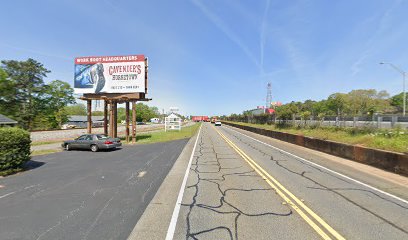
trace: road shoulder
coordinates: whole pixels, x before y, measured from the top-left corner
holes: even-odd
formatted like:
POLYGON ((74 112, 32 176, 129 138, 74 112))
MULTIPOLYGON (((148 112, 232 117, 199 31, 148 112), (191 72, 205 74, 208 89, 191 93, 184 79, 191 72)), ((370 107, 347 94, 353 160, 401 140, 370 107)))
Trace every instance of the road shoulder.
POLYGON ((144 213, 135 226, 128 238, 128 240, 134 240, 141 239, 145 240, 152 239, 165 239, 169 224, 171 220, 174 208, 187 166, 198 134, 189 139, 189 141, 174 164, 168 175, 167 175, 159 189, 147 207, 144 213))

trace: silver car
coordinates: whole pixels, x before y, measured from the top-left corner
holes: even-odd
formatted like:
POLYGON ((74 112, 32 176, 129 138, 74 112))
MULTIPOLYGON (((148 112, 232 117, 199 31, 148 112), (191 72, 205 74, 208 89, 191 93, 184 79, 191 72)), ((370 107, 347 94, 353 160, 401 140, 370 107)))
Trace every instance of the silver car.
POLYGON ((121 146, 122 144, 119 138, 111 138, 105 135, 101 134, 85 134, 73 140, 64 141, 62 144, 63 148, 68 151, 74 149, 89 149, 93 152, 96 152, 103 149, 114 149, 121 146))

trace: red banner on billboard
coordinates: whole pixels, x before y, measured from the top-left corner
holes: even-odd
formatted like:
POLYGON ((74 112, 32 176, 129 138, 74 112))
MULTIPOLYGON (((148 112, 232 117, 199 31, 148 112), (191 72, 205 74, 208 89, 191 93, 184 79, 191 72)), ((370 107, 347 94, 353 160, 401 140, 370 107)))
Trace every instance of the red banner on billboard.
POLYGON ((86 64, 105 63, 126 62, 137 62, 144 61, 145 59, 144 55, 128 55, 126 56, 107 56, 87 57, 81 57, 75 58, 75 64, 86 64))

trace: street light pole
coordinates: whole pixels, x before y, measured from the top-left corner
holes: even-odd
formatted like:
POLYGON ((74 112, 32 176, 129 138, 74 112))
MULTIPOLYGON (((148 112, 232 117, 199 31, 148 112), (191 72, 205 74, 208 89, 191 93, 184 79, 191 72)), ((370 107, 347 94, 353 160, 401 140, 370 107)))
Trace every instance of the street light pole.
POLYGON ((405 85, 406 75, 407 73, 396 66, 394 64, 386 62, 380 62, 380 64, 385 64, 389 65, 397 71, 402 74, 403 78, 403 116, 405 116, 406 112, 406 92, 405 87, 406 83, 405 85))

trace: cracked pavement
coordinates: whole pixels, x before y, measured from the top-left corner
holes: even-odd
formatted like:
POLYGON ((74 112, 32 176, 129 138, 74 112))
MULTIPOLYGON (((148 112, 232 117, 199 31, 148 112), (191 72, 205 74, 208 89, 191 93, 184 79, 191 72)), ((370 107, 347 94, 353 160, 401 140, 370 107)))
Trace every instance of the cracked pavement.
MULTIPOLYGON (((322 239, 275 191, 247 162, 218 134, 213 126, 209 124, 203 124, 194 155, 173 239, 322 239)), ((390 197, 289 155, 282 151, 271 148, 240 134, 228 127, 215 127, 248 155, 292 193, 337 231, 346 239, 403 239, 408 238, 408 205, 390 197)))

